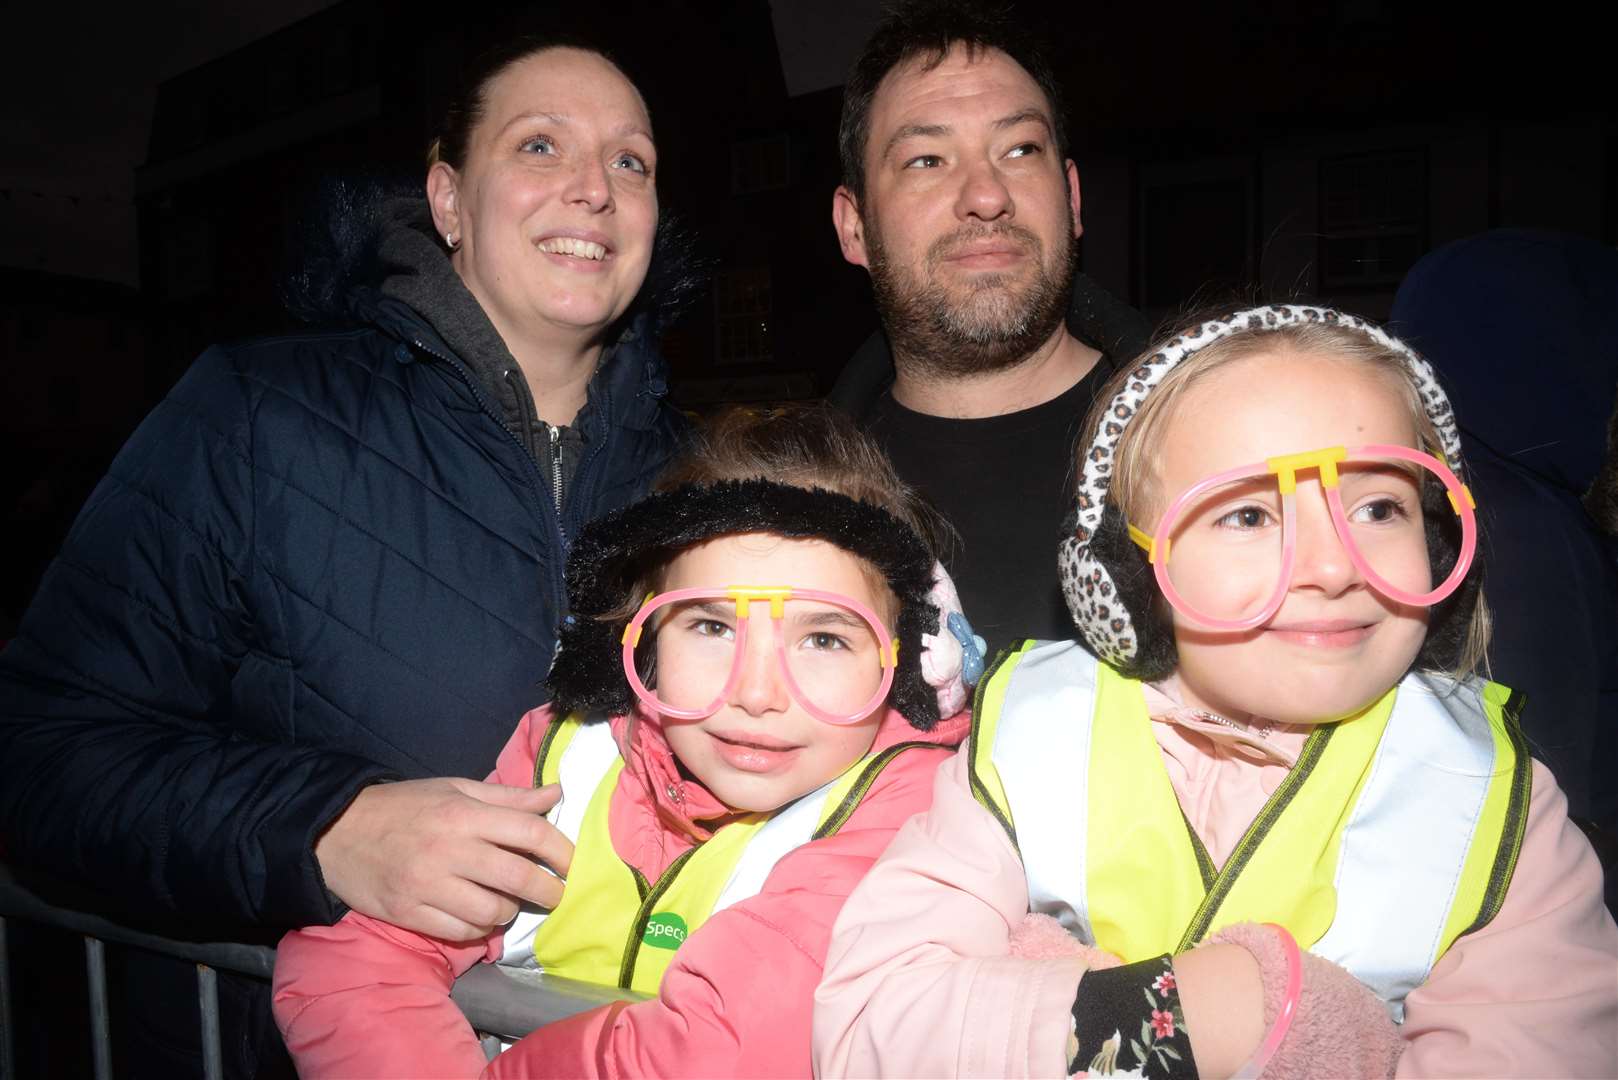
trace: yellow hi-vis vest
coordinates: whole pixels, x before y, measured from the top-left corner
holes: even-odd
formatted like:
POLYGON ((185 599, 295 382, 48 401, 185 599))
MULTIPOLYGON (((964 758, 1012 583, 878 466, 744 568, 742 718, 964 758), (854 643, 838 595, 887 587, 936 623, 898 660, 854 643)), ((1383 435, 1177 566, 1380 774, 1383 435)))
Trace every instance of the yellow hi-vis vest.
POLYGON ((1360 714, 1311 732, 1292 768, 1217 872, 1178 804, 1137 682, 1124 678, 1073 643, 1029 643, 1003 660, 979 686, 972 729, 971 783, 975 796, 1006 828, 1024 864, 1032 910, 1056 916, 1077 938, 1132 961, 1185 950, 1226 925, 1246 921, 1280 922, 1313 952, 1346 968, 1381 997, 1396 1021, 1402 1020, 1404 999, 1457 937, 1486 925, 1496 915, 1515 867, 1527 816, 1531 766, 1515 721, 1518 700, 1497 684, 1413 674, 1360 714))
POLYGON ((835 834, 853 813, 885 767, 903 751, 933 743, 905 741, 856 762, 838 778, 773 813, 741 816, 672 862, 656 881, 651 881, 617 856, 608 828, 609 806, 624 764, 607 722, 583 723, 572 717, 553 723, 541 743, 534 771, 534 786, 561 782, 565 799, 546 817, 576 845, 561 902, 550 912, 535 908, 522 911, 505 934, 503 964, 539 968, 549 973, 651 994, 656 992, 675 950, 713 914, 758 893, 777 861, 802 844, 835 834))

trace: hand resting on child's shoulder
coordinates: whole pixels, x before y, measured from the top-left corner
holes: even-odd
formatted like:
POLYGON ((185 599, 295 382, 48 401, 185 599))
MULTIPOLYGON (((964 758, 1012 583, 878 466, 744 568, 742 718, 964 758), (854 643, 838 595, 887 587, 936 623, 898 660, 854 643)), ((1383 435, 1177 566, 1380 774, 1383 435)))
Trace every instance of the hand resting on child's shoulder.
POLYGON ((421 934, 456 941, 482 937, 514 917, 522 900, 553 908, 559 901, 574 845, 541 815, 557 803, 562 791, 555 785, 532 789, 453 778, 435 778, 376 785, 365 788, 317 841, 315 852, 328 889, 351 908, 421 934))

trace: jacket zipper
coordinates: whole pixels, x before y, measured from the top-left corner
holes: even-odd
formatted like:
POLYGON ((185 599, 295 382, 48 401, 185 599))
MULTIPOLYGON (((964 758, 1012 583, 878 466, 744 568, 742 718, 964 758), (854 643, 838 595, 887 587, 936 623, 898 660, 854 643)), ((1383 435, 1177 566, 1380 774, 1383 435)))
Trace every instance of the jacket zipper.
POLYGON ((552 493, 558 519, 559 527, 562 509, 563 483, 560 443, 561 436, 559 428, 543 421, 547 430, 549 439, 549 453, 552 478, 552 493))
MULTIPOLYGON (((538 416, 530 393, 525 383, 515 391, 522 418, 523 442, 529 453, 537 459, 541 450, 533 438, 535 423, 543 427, 547 433, 545 465, 549 475, 553 504, 557 513, 557 525, 565 544, 567 540, 568 530, 562 521, 563 497, 563 473, 560 448, 560 428, 553 426, 538 416)), ((513 381, 514 372, 509 368, 502 371, 502 380, 513 381)), ((517 374, 516 379, 521 382, 521 376, 517 374)))
MULTIPOLYGON (((416 348, 450 366, 466 384, 481 409, 497 423, 517 445, 536 491, 544 490, 545 482, 532 452, 520 437, 495 410, 464 363, 456 358, 429 347, 413 336, 409 342, 416 348)), ((561 559, 554 559, 552 563, 553 594, 564 612, 568 604, 561 559)), ((551 521, 558 543, 558 551, 565 550, 567 542, 558 510, 551 521)), ((557 647, 561 643, 558 636, 557 647)))
POLYGON ((1273 731, 1274 726, 1273 722, 1266 722, 1257 728, 1247 727, 1218 714, 1205 710, 1194 710, 1194 714, 1197 719, 1223 726, 1242 735, 1264 742, 1273 731))

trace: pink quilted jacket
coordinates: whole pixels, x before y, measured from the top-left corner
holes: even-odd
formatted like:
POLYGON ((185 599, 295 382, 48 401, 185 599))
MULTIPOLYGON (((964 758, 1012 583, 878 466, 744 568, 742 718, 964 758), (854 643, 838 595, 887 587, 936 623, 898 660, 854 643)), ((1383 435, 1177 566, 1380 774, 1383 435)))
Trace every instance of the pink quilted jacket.
MULTIPOLYGON (((846 825, 836 835, 801 846, 778 863, 759 894, 716 914, 678 950, 655 1000, 609 1006, 543 1027, 488 1064, 467 1022, 447 995, 455 978, 475 964, 499 958, 503 935, 457 944, 424 937, 354 913, 334 925, 290 932, 280 944, 274 979, 274 1014, 302 1077, 638 1076, 760 1077, 810 1075, 811 999, 820 979, 834 921, 846 897, 902 824, 930 802, 934 773, 968 729, 965 712, 922 734, 891 710, 883 720, 874 749, 913 739, 938 744, 902 754, 888 766, 846 825)), ((627 764, 609 809, 609 826, 618 855, 654 881, 672 861, 710 833, 698 823, 726 813, 710 793, 681 775, 655 724, 628 724, 620 718, 611 721, 627 764)), ((489 780, 512 785, 530 784, 536 752, 551 718, 546 708, 524 715, 489 780)))

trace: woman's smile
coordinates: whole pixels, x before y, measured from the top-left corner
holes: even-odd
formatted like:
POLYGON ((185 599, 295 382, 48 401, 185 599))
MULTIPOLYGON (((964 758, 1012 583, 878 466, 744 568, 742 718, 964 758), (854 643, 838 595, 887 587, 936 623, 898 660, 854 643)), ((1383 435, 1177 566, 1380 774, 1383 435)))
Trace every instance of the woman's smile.
POLYGON ((544 234, 534 242, 537 250, 558 260, 557 265, 584 271, 600 271, 609 260, 613 258, 614 252, 609 238, 603 233, 584 230, 553 230, 544 234))

